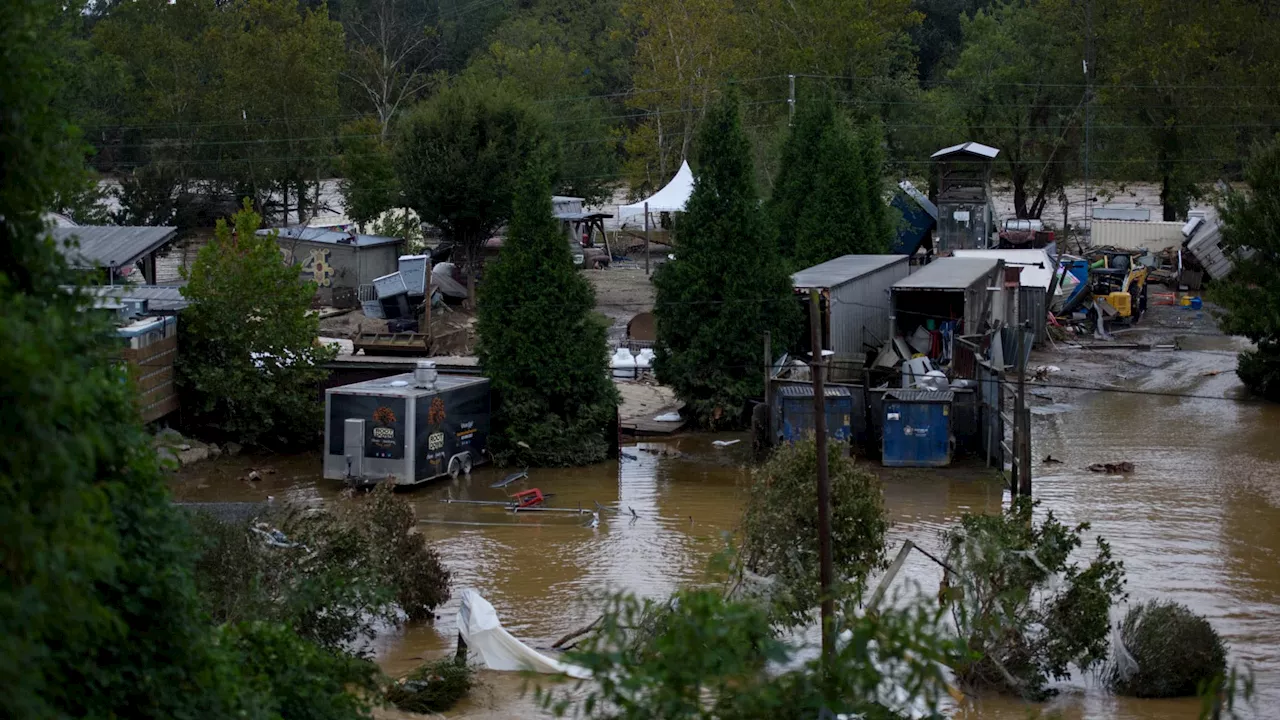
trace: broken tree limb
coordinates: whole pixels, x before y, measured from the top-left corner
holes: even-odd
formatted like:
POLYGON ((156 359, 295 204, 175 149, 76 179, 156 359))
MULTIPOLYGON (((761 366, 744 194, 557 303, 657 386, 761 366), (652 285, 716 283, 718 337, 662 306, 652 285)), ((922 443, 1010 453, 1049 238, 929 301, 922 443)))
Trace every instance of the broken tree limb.
POLYGON ((910 540, 906 540, 885 574, 881 579, 867 605, 867 613, 875 613, 888 587, 904 565, 906 559, 914 545, 910 540))
POLYGON ((562 645, 586 634, 593 630, 603 619, 603 614, 589 624, 564 636, 555 642, 552 646, 553 649, 560 649, 562 645))

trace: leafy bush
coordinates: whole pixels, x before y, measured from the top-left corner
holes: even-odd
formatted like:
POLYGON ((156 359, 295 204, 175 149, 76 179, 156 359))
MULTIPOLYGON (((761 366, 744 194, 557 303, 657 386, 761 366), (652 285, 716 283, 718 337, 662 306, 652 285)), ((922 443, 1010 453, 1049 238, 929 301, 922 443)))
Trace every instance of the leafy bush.
POLYGON ((390 685, 385 692, 386 700, 401 710, 417 713, 436 713, 448 710, 469 693, 475 683, 475 672, 473 667, 449 657, 422 666, 404 678, 390 685))
POLYGON ((873 617, 847 613, 836 619, 844 633, 825 673, 816 659, 801 661, 800 656, 814 657, 810 649, 781 640, 771 632, 768 608, 749 601, 729 600, 713 589, 681 591, 662 604, 621 594, 609 598, 597 632, 564 658, 592 671, 594 679, 578 683, 570 694, 538 690, 542 703, 562 715, 572 711, 581 717, 617 720, 661 717, 669 720, 782 718, 799 720, 848 713, 859 717, 886 718, 918 713, 926 717, 937 711, 946 688, 941 664, 955 653, 955 645, 937 634, 940 612, 919 605, 873 617))
POLYGON ((333 357, 334 350, 316 346, 319 318, 309 313, 316 286, 300 281, 297 268, 286 263, 274 236, 256 236, 262 218, 246 206, 233 217, 233 226, 219 219, 214 239, 201 249, 193 266, 183 271, 188 282, 181 291, 192 304, 183 312, 182 347, 177 363, 179 387, 183 392, 184 417, 206 432, 247 445, 277 442, 289 444, 315 439, 323 426, 322 408, 316 387, 328 373, 320 365, 333 357))
POLYGON ((386 486, 366 497, 345 500, 333 511, 288 506, 264 516, 255 527, 223 524, 201 515, 195 518, 202 549, 196 565, 196 578, 205 607, 217 623, 236 623, 258 620, 287 624, 306 640, 339 652, 358 640, 372 638, 379 624, 398 621, 397 608, 414 620, 430 618, 432 610, 448 598, 449 574, 421 535, 413 531, 412 509, 386 486), (271 530, 279 530, 283 537, 270 537, 271 530))
POLYGON ((512 221, 499 259, 492 266, 481 289, 478 323, 480 360, 491 381, 496 401, 490 447, 497 462, 547 466, 582 465, 604 460, 610 447, 606 431, 616 414, 619 394, 609 378, 606 328, 593 314, 594 294, 590 284, 572 264, 567 241, 552 213, 550 173, 543 158, 533 158, 517 183, 512 221))
MULTIPOLYGON (((776 622, 793 626, 803 623, 820 601, 817 504, 817 444, 812 438, 777 449, 767 463, 755 471, 742 526, 740 553, 744 566, 755 574, 775 577, 776 589, 771 595, 776 622)), ((842 455, 836 442, 827 446, 830 484, 833 564, 839 581, 860 587, 870 572, 883 565, 887 520, 879 477, 842 455)))
POLYGON ((1212 683, 1226 677, 1226 645, 1207 619, 1194 613, 1184 605, 1169 601, 1150 601, 1131 607, 1120 626, 1120 636, 1123 646, 1115 649, 1117 659, 1107 680, 1118 694, 1147 698, 1195 696, 1212 683))
POLYGON ((246 622, 221 627, 220 640, 234 658, 233 664, 243 686, 254 691, 259 706, 253 709, 269 718, 317 720, 346 720, 369 717, 369 704, 363 697, 377 689, 378 670, 372 662, 340 652, 332 652, 303 639, 284 625, 262 622, 246 622))
POLYGON ((963 515, 960 527, 944 534, 948 552, 947 595, 956 598, 950 607, 958 632, 974 655, 955 666, 957 678, 971 687, 1018 693, 1029 698, 1042 698, 1051 694, 1046 687, 1049 680, 1067 678, 1072 663, 1084 672, 1105 660, 1107 654, 1110 606, 1123 596, 1123 564, 1113 559, 1109 544, 1099 536, 1095 558, 1085 567, 1068 561, 1072 552, 1082 546, 1082 536, 1090 525, 1065 526, 1050 512, 1037 524, 1033 517, 1037 503, 1020 497, 1002 515, 963 515))

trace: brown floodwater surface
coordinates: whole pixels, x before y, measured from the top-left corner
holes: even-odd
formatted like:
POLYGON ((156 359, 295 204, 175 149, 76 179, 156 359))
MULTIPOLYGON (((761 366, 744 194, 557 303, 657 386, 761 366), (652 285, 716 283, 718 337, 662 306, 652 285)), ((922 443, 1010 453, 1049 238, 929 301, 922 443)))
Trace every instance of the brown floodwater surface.
MULTIPOLYGON (((1257 682, 1259 718, 1280 706, 1280 480, 1280 406, 1235 401, 1092 392, 1033 416, 1036 461, 1050 453, 1063 464, 1036 465, 1035 496, 1065 523, 1091 522, 1090 538, 1103 535, 1126 565, 1130 601, 1169 597, 1209 617, 1230 645, 1230 661, 1251 667, 1257 682), (1135 463, 1135 472, 1122 476, 1091 473, 1088 464, 1122 460, 1135 463)), ((594 509, 596 503, 622 512, 602 514, 598 528, 587 527, 591 515, 505 512, 502 508, 442 503, 441 499, 502 500, 505 492, 488 487, 506 471, 481 467, 470 478, 436 483, 407 493, 427 535, 453 573, 455 589, 474 588, 493 603, 508 631, 540 649, 595 617, 595 599, 604 591, 621 590, 654 597, 713 579, 707 567, 738 522, 749 478, 748 442, 718 449, 710 441, 742 436, 691 436, 625 446, 623 459, 586 468, 530 470, 528 481, 505 488, 506 493, 533 486, 552 494, 551 506, 594 509)), ((891 551, 906 537, 929 550, 940 550, 939 534, 966 512, 996 512, 1008 496, 987 471, 962 466, 941 471, 883 472, 886 500, 894 522, 891 551)), ((284 500, 322 503, 338 495, 338 483, 319 480, 319 455, 222 459, 186 469, 174 481, 175 496, 187 500, 284 500), (237 479, 250 466, 276 469, 254 485, 237 479)), ((984 698, 954 710, 955 717, 1016 719, 1045 709, 1066 718, 1142 719, 1197 717, 1195 700, 1155 701, 1114 698, 1091 677, 1072 677, 1051 704, 1034 706, 1003 698, 984 698)), ((372 651, 386 672, 395 676, 454 648, 457 604, 456 598, 437 611, 438 621, 386 631, 372 651)), ((449 715, 461 717, 526 717, 539 712, 520 675, 485 672, 483 689, 449 715)), ((1216 395, 1235 394, 1235 375, 1201 376, 1204 367, 1235 365, 1233 357, 1186 354, 1188 366, 1157 374, 1134 389, 1216 395)), ((936 565, 914 554, 900 583, 933 594, 940 579, 936 565)))

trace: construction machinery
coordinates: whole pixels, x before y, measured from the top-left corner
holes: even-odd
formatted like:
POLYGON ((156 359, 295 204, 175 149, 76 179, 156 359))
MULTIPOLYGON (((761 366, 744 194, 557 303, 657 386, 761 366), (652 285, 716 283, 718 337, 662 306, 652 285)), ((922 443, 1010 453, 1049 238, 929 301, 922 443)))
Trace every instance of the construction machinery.
POLYGON ((1137 260, 1146 254, 1145 250, 1133 250, 1105 247, 1092 250, 1089 254, 1089 288, 1098 311, 1109 319, 1132 323, 1138 321, 1145 312, 1147 301, 1147 268, 1137 260))

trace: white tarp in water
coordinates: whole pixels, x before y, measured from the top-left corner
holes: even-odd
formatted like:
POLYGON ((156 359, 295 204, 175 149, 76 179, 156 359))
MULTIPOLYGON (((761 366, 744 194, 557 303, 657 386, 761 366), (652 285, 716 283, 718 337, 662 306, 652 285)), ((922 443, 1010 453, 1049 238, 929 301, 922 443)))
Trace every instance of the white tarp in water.
POLYGON ((503 671, 530 671, 549 674, 565 674, 578 679, 588 679, 592 674, 584 668, 567 664, 537 652, 513 636, 503 628, 492 605, 475 591, 463 590, 457 623, 460 632, 470 651, 478 653, 487 668, 503 671))
POLYGON ((671 212, 682 212, 693 190, 695 179, 687 161, 684 161, 676 174, 668 184, 647 199, 636 203, 620 206, 619 211, 619 219, 625 221, 634 216, 639 216, 639 221, 643 222, 646 202, 650 213, 671 212))

